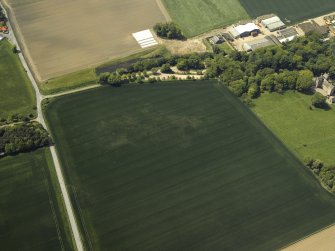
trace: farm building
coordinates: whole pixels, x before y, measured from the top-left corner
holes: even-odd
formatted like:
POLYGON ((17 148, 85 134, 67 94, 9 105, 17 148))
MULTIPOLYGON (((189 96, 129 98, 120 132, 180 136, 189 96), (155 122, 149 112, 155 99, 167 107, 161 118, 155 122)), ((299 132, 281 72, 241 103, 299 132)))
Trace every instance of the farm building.
POLYGON ((308 34, 314 32, 319 34, 323 36, 326 36, 328 34, 329 30, 330 29, 326 26, 321 26, 317 24, 313 19, 312 21, 303 23, 298 25, 298 27, 302 30, 304 34, 308 34))
POLYGON ((332 96, 335 92, 335 87, 332 82, 329 78, 329 74, 324 74, 319 77, 315 78, 315 82, 316 88, 322 89, 324 93, 325 96, 332 96))
POLYGON ((271 32, 285 28, 285 23, 281 21, 281 19, 277 16, 275 16, 270 18, 262 20, 261 23, 261 24, 271 32))
POLYGON ((278 40, 277 42, 275 37, 266 36, 266 37, 248 42, 243 44, 243 49, 248 52, 253 51, 257 49, 265 47, 274 45, 279 44, 279 42, 278 40))
POLYGON ((210 38, 209 37, 209 42, 214 45, 223 43, 224 41, 224 40, 223 36, 217 35, 218 36, 214 36, 210 38))
POLYGON ((5 38, 1 35, 0 36, 0 41, 3 39, 5 38))
POLYGON ((279 43, 283 43, 291 41, 298 36, 298 33, 294 27, 290 27, 285 29, 284 29, 277 32, 277 39, 281 42, 279 43))
POLYGON ((229 34, 234 38, 240 38, 250 36, 254 34, 258 35, 260 33, 260 29, 259 28, 256 24, 252 23, 246 23, 248 24, 240 25, 239 25, 235 27, 231 27, 229 30, 229 34))

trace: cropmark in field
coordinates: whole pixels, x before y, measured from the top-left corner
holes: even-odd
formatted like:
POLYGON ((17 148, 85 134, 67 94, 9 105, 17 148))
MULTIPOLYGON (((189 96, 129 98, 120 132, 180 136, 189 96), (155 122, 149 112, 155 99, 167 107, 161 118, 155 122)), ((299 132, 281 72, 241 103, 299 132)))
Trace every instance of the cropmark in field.
POLYGON ((72 197, 87 245, 94 250, 144 250, 148 251, 167 250, 273 250, 278 249, 334 222, 335 201, 333 196, 327 193, 309 171, 278 141, 236 97, 215 82, 180 82, 112 88, 105 87, 56 99, 47 107, 46 114, 72 193, 72 197))

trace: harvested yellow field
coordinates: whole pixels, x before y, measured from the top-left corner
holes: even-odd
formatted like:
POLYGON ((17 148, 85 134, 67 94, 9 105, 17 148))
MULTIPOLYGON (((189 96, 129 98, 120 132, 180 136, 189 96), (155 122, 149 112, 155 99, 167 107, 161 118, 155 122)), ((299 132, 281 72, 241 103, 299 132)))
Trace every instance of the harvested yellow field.
POLYGON ((330 227, 329 227, 300 241, 299 241, 292 245, 282 250, 285 251, 335 251, 335 225, 334 225, 330 227))
POLYGON ((155 0, 40 0, 7 0, 16 27, 19 31, 20 39, 23 43, 26 54, 39 80, 45 80, 104 62, 114 58, 131 54, 142 49, 132 37, 132 33, 150 28, 159 21, 165 21, 165 17, 155 0))

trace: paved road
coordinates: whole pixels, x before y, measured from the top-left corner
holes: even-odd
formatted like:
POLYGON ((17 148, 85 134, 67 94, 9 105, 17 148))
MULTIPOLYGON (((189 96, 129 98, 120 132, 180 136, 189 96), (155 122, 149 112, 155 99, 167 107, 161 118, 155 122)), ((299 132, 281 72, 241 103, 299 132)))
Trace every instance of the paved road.
MULTIPOLYGON (((56 150, 54 146, 51 146, 50 148, 54 164, 56 171, 57 177, 61 190, 65 206, 73 236, 75 241, 76 249, 79 251, 83 251, 84 249, 79 230, 71 202, 66 186, 59 159, 56 150)), ((41 102, 45 98, 40 92, 37 84, 34 78, 22 53, 19 53, 18 55, 23 66, 26 70, 28 76, 34 88, 36 96, 37 106, 37 117, 36 121, 37 121, 43 125, 43 127, 47 129, 47 126, 43 115, 41 102)), ((16 45, 20 51, 20 48, 12 28, 10 22, 8 22, 9 33, 7 36, 11 41, 12 43, 16 45)))

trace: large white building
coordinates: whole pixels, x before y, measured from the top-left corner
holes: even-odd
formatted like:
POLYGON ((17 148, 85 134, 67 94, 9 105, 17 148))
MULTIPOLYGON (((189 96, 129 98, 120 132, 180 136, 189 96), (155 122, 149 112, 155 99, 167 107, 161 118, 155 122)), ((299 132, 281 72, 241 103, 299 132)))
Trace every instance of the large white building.
POLYGON ((268 18, 261 21, 261 24, 270 31, 272 32, 278 30, 282 29, 286 27, 285 23, 281 21, 281 19, 277 16, 273 16, 275 17, 268 18))
POLYGON ((260 33, 260 29, 256 24, 252 23, 247 23, 247 24, 235 26, 236 27, 231 27, 229 30, 230 35, 236 39, 237 38, 250 36, 252 33, 256 33, 256 34, 260 33))

